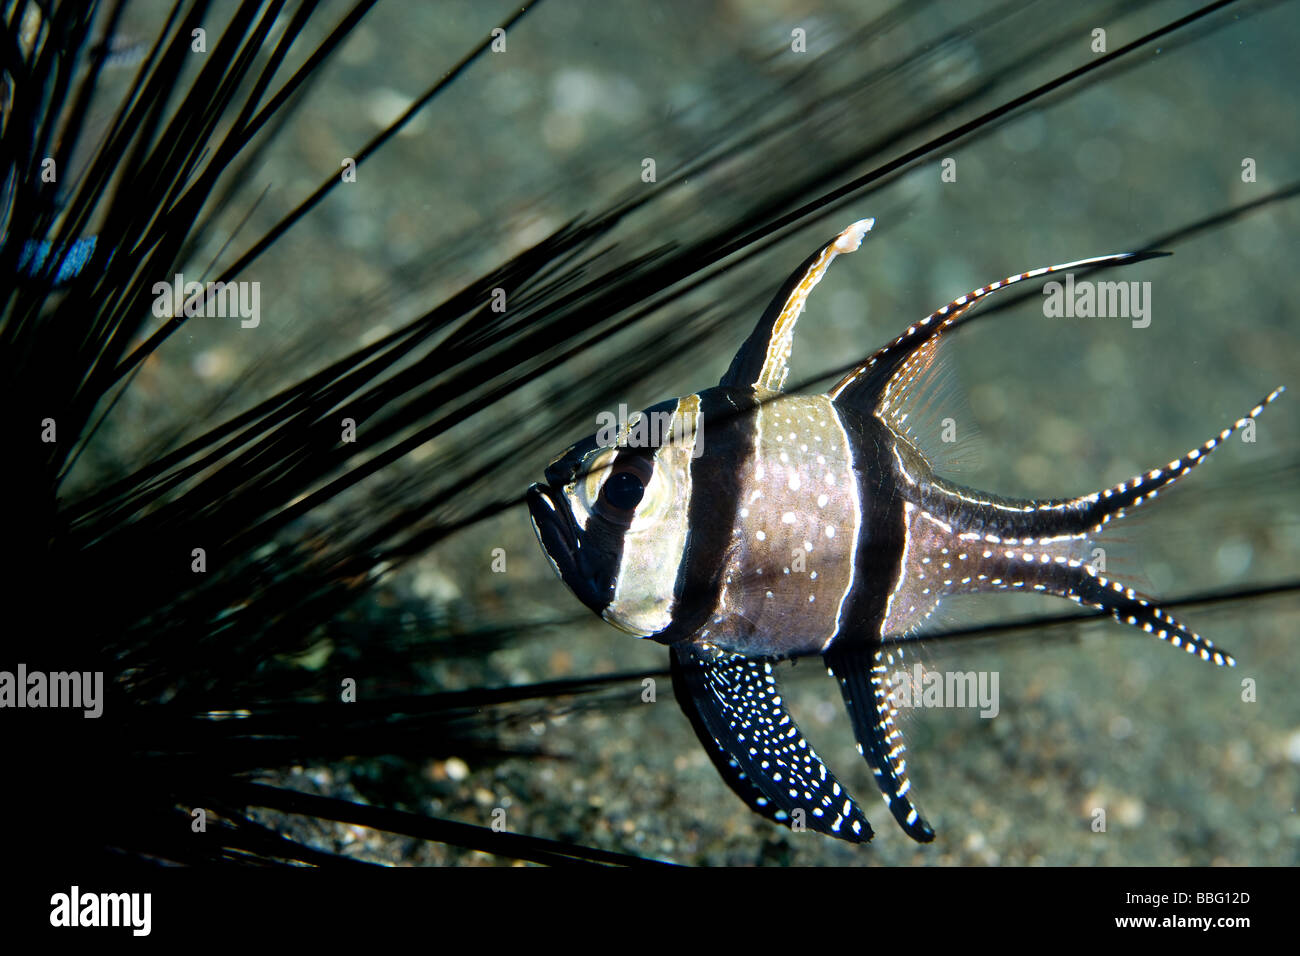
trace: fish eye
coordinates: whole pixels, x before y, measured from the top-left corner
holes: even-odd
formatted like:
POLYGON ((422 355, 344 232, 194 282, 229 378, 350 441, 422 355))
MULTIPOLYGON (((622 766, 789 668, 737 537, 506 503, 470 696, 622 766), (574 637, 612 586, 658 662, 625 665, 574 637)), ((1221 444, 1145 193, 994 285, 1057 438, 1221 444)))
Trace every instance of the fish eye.
POLYGON ((595 511, 609 520, 622 524, 630 522, 637 505, 641 503, 651 476, 652 467, 649 461, 639 456, 624 456, 615 462, 600 489, 595 511))
POLYGON ((637 475, 630 471, 624 471, 613 474, 605 484, 603 490, 603 495, 606 501, 614 508, 620 510, 631 510, 640 502, 645 490, 645 486, 637 475))

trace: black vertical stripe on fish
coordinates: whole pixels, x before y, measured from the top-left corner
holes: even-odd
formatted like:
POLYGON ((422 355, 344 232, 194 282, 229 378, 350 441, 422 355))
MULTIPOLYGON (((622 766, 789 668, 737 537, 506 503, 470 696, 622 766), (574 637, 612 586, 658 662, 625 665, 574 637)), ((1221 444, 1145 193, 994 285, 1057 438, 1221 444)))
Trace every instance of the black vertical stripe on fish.
POLYGON ((673 621, 657 638, 665 643, 673 643, 706 629, 717 604, 726 571, 724 556, 729 550, 741 493, 741 477, 735 463, 746 459, 753 448, 753 410, 758 406, 751 389, 713 388, 698 393, 700 404, 700 425, 705 453, 690 462, 692 487, 706 492, 692 495, 689 507, 688 533, 674 592, 673 621))
POLYGON ((905 538, 904 501, 896 485, 892 458, 895 439, 878 419, 863 417, 851 408, 836 408, 836 413, 850 439, 854 454, 855 491, 861 503, 863 515, 854 545, 856 576, 849 596, 844 625, 833 643, 873 646, 879 643, 889 597, 900 577, 905 538))

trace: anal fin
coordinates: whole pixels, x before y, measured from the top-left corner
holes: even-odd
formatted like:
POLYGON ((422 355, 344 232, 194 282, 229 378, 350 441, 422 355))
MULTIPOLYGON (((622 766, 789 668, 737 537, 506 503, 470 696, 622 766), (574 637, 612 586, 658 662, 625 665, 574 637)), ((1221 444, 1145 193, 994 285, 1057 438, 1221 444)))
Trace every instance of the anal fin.
POLYGON ((916 808, 909 795, 911 787, 906 770, 906 750, 901 731, 895 721, 895 709, 890 699, 888 664, 884 648, 834 648, 825 655, 826 666, 839 683, 860 750, 870 766, 887 805, 903 831, 918 842, 929 843, 936 834, 916 808))
POLYGON ((797 830, 802 827, 854 843, 868 842, 874 834, 865 814, 814 751, 784 706, 770 662, 740 657, 710 657, 684 645, 671 651, 674 692, 711 759, 730 787, 755 811, 768 818, 797 830))

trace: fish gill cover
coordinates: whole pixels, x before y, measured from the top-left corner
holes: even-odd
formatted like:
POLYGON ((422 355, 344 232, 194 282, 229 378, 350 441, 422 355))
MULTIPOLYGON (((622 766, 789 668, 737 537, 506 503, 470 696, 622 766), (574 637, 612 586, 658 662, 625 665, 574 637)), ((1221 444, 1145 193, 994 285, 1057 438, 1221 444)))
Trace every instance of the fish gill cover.
MULTIPOLYGON (((961 480, 1014 495, 1081 494, 1176 457, 1297 374, 1297 94, 1290 66, 1298 14, 1284 3, 731 3, 34 3, 7 3, 0 360, 7 495, 5 673, 103 673, 102 712, 5 707, 6 805, 18 855, 214 864, 554 862, 823 863, 1295 863, 1299 844, 1300 706, 1296 699, 1297 421, 1288 396, 1145 519, 1126 523, 1106 561, 1237 655, 1235 671, 1202 667, 1109 621, 1063 611, 1043 597, 958 606, 920 646, 926 671, 999 674, 998 716, 957 708, 905 708, 911 769, 941 839, 922 848, 885 826, 866 848, 775 827, 729 793, 677 708, 660 649, 616 633, 565 592, 532 538, 522 495, 557 449, 597 429, 598 417, 713 385, 777 286, 805 255, 856 218, 876 217, 872 239, 824 280, 801 323, 790 385, 821 391, 863 355, 936 306, 999 275, 1117 250, 1172 250, 1116 278, 1150 283, 1147 316, 1050 314, 1037 287, 983 307, 1001 311, 945 351, 956 383, 936 397, 932 418, 980 453, 961 480)), ((813 666, 781 665, 786 695, 821 754, 861 793, 872 786, 834 692, 813 666)))

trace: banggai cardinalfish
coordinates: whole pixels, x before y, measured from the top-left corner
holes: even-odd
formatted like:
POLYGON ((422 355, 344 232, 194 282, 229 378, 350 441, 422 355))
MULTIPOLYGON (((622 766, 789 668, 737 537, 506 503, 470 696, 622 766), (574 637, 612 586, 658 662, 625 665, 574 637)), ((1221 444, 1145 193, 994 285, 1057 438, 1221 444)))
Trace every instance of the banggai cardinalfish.
POLYGON ((655 405, 571 447, 545 470, 545 483, 532 485, 527 500, 537 536, 559 576, 583 603, 619 629, 669 645, 677 698, 726 783, 757 813, 796 829, 810 829, 856 843, 870 840, 873 832, 863 811, 818 757, 784 706, 772 666, 779 659, 817 654, 839 684, 857 740, 897 824, 918 842, 932 841, 934 832, 914 804, 889 676, 901 647, 948 594, 1034 590, 1095 608, 1211 663, 1232 666, 1234 659, 1163 611, 1155 601, 1103 575, 1085 560, 1103 527, 1191 470, 1284 391, 1280 387, 1239 420, 1187 454, 1106 490, 1071 499, 1016 500, 976 492, 936 476, 909 428, 910 400, 921 389, 944 335, 966 322, 981 299, 1002 288, 1046 275, 1141 261, 1154 253, 1106 255, 1020 273, 964 295, 912 325, 848 373, 824 395, 784 394, 797 317, 835 256, 856 251, 874 220, 854 223, 815 252, 787 279, 716 387, 655 405))

